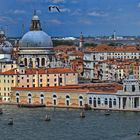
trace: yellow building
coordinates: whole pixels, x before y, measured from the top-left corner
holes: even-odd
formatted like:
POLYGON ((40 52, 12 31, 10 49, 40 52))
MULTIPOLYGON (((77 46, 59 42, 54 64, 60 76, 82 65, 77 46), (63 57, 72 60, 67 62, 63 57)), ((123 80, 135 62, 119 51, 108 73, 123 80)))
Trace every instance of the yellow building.
POLYGON ((45 69, 41 68, 22 68, 16 69, 16 68, 8 71, 2 72, 0 74, 0 91, 1 101, 5 102, 9 102, 10 100, 11 87, 20 87, 24 88, 24 87, 28 88, 37 87, 53 87, 71 85, 77 85, 78 83, 78 74, 73 70, 69 68, 49 68, 45 69))
POLYGON ((17 77, 17 73, 16 69, 15 69, 1 73, 0 74, 0 98, 1 96, 0 100, 4 102, 9 102, 10 100, 11 87, 15 87, 17 84, 17 80, 16 82, 17 77))
POLYGON ((87 100, 86 97, 86 93, 89 91, 86 89, 78 89, 77 90, 78 86, 67 86, 63 87, 52 88, 44 87, 36 88, 38 87, 32 88, 12 88, 11 101, 11 102, 15 104, 30 105, 44 105, 50 107, 62 107, 79 108, 84 108, 87 100))

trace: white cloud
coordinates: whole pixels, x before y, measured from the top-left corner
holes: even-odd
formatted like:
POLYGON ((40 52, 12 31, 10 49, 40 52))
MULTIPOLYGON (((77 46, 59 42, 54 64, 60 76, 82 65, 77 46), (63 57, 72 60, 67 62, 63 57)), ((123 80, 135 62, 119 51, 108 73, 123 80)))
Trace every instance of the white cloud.
POLYGON ((78 10, 74 10, 71 14, 71 15, 75 15, 78 16, 82 15, 82 13, 81 9, 76 9, 78 10))
POLYGON ((15 20, 10 17, 4 16, 0 16, 0 22, 5 23, 9 22, 12 23, 16 23, 15 20))
POLYGON ((139 1, 138 6, 140 9, 140 3, 139 1))
POLYGON ((19 9, 16 10, 12 13, 17 14, 25 14, 27 12, 23 10, 17 10, 19 9))
POLYGON ((59 20, 57 19, 50 19, 52 20, 48 20, 48 22, 54 24, 59 25, 63 23, 59 20))
POLYGON ((87 19, 83 19, 79 20, 79 23, 87 25, 92 25, 93 23, 91 20, 87 19))
POLYGON ((88 13, 89 16, 102 17, 108 16, 108 14, 104 12, 103 12, 92 11, 88 13))
POLYGON ((60 3, 64 3, 66 1, 64 0, 49 0, 49 2, 56 3, 54 4, 60 3))
POLYGON ((61 8, 60 11, 63 12, 70 12, 72 11, 68 8, 61 8))

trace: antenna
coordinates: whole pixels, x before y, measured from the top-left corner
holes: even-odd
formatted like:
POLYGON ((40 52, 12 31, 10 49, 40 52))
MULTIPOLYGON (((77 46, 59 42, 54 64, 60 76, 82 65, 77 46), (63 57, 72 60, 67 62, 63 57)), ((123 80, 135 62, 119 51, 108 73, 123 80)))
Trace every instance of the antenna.
POLYGON ((22 27, 22 35, 24 35, 25 30, 25 26, 23 22, 22 27))

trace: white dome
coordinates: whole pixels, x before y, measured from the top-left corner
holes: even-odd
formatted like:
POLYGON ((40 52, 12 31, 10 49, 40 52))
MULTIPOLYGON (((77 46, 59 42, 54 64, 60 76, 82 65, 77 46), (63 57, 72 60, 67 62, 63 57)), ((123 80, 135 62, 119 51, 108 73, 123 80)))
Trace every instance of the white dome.
POLYGON ((52 41, 50 36, 43 31, 30 31, 26 33, 22 38, 19 43, 20 43, 20 47, 34 47, 39 48, 37 47, 48 48, 52 48, 53 46, 52 41))
POLYGON ((1 53, 6 54, 11 54, 13 49, 13 47, 11 43, 7 41, 3 41, 5 42, 0 43, 0 49, 1 53))
POLYGON ((32 18, 32 20, 39 20, 39 17, 36 15, 35 14, 32 18))

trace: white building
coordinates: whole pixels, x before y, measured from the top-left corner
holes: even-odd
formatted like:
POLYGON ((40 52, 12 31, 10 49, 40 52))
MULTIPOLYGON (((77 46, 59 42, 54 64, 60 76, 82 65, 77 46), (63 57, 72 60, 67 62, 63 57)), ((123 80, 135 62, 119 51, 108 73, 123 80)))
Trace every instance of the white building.
POLYGON ((88 98, 88 104, 92 107, 90 108, 97 109, 103 109, 120 110, 127 110, 136 111, 140 111, 140 81, 136 79, 135 79, 133 75, 131 75, 126 79, 125 79, 123 84, 123 88, 122 90, 114 89, 110 87, 104 88, 102 91, 101 88, 99 92, 94 92, 88 93, 87 100, 88 98))
POLYGON ((117 46, 118 47, 103 45, 98 45, 100 46, 93 47, 89 47, 85 50, 84 55, 84 77, 90 79, 94 79, 95 77, 94 69, 96 64, 97 64, 101 61, 107 60, 110 59, 123 59, 121 60, 128 59, 139 59, 140 57, 140 50, 135 46, 119 46, 121 47, 117 46))

